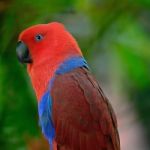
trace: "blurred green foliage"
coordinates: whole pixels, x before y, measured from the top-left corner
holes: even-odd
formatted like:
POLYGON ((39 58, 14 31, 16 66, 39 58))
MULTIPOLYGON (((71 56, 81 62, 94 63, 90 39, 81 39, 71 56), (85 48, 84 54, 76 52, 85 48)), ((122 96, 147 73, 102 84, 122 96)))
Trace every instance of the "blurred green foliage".
MULTIPOLYGON (((0 149, 6 150, 13 149, 27 149, 26 144, 27 138, 39 138, 40 134, 40 130, 38 126, 37 103, 28 77, 26 71, 25 66, 19 64, 16 58, 15 50, 18 34, 24 29, 34 24, 43 23, 47 23, 53 21, 58 21, 63 23, 76 38, 82 50, 84 51, 85 57, 92 61, 97 54, 106 51, 111 58, 109 61, 112 73, 116 70, 115 74, 122 72, 121 82, 123 90, 128 94, 128 98, 135 104, 140 120, 143 124, 148 137, 150 138, 150 89, 150 42, 150 1, 146 0, 122 0, 121 2, 116 0, 44 0, 40 1, 34 0, 0 0, 0 31, 1 35, 0 46, 0 134, 0 149), (116 67, 112 62, 117 60, 116 67), (117 65, 120 66, 118 71, 117 65)), ((107 63, 106 59, 103 63, 107 63)))

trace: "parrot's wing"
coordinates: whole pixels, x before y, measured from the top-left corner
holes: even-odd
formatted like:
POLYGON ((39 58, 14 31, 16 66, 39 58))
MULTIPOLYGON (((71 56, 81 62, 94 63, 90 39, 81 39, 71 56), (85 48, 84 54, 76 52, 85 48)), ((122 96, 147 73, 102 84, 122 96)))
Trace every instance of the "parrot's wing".
POLYGON ((58 145, 58 150, 120 150, 120 143, 117 128, 117 123, 115 115, 112 108, 102 91, 98 84, 87 69, 83 68, 77 68, 70 72, 62 75, 56 75, 56 77, 51 90, 51 94, 53 101, 53 107, 52 114, 55 128, 56 132, 56 141, 58 145))

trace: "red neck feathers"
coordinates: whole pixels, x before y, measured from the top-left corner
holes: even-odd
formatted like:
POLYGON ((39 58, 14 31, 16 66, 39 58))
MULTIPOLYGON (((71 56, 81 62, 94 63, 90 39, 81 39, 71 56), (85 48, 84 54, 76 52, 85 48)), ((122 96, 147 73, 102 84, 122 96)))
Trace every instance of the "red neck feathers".
MULTIPOLYGON (((60 65, 65 60, 69 58, 70 56, 68 58, 66 57, 62 57, 57 60, 52 60, 55 62, 51 62, 51 60, 50 60, 46 62, 46 61, 36 66, 36 65, 34 66, 33 64, 29 64, 27 68, 27 70, 29 74, 32 84, 36 94, 37 100, 40 101, 45 91, 47 90, 49 82, 53 77, 55 73, 55 72, 60 65)), ((75 55, 73 56, 77 56, 79 55, 75 55)))

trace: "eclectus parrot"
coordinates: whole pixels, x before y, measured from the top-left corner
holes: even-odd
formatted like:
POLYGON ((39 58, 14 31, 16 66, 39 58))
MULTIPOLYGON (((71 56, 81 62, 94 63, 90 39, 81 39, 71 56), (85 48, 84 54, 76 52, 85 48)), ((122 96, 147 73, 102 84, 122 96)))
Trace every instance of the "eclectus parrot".
POLYGON ((79 47, 76 41, 61 23, 54 22, 47 24, 41 24, 33 26, 25 30, 20 34, 16 50, 20 63, 27 63, 27 70, 37 97, 38 103, 39 121, 44 135, 49 142, 51 150, 120 150, 120 142, 117 127, 116 117, 112 108, 108 100, 104 94, 98 83, 92 75, 79 47))

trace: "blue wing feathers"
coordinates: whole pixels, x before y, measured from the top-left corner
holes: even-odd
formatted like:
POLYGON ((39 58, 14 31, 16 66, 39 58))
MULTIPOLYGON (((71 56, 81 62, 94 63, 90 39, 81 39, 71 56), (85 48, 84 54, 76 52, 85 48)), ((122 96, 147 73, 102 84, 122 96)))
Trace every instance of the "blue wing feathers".
POLYGON ((80 67, 86 67, 88 69, 89 68, 86 61, 83 57, 73 57, 63 62, 56 71, 56 74, 63 74, 69 72, 74 69, 80 67))
POLYGON ((52 143, 55 136, 55 131, 54 126, 52 122, 52 102, 51 97, 49 91, 47 91, 44 95, 39 103, 38 107, 39 115, 39 119, 40 125, 42 129, 42 132, 48 140, 50 145, 52 146, 52 143))

